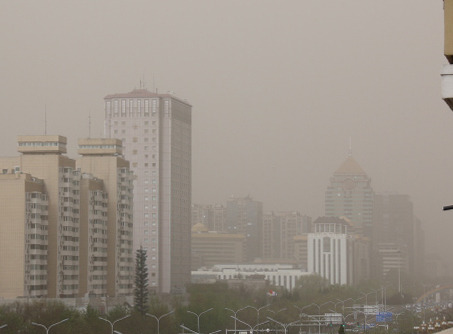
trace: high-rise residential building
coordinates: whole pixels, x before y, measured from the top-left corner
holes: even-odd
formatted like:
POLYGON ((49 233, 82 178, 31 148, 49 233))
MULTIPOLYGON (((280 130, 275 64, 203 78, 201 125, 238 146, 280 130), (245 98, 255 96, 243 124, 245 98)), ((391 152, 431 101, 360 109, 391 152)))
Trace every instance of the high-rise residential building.
MULTIPOLYGON (((85 197, 89 202, 85 200, 82 204, 92 203, 86 208, 92 210, 90 217, 81 224, 81 236, 89 242, 87 250, 90 254, 84 254, 84 259, 88 258, 92 274, 100 279, 103 274, 95 275, 92 271, 103 270, 102 266, 106 265, 107 273, 106 287, 108 296, 129 296, 133 294, 133 287, 135 255, 133 251, 133 175, 129 168, 129 162, 122 157, 122 145, 120 140, 111 138, 86 138, 78 140, 79 148, 78 153, 82 156, 77 161, 77 166, 81 172, 90 174, 102 181, 102 186, 91 180, 87 185, 85 197)), ((87 293, 94 293, 88 289, 87 293)), ((96 285, 102 285, 99 281, 96 285)))
POLYGON ((134 250, 143 247, 147 252, 147 263, 151 287, 161 292, 181 292, 190 281, 191 200, 191 105, 184 101, 170 94, 160 94, 151 92, 145 89, 136 89, 128 93, 114 94, 105 97, 105 136, 122 140, 125 158, 131 162, 131 170, 135 173, 134 186, 134 242, 134 250))
POLYGON ((107 235, 108 211, 108 194, 104 187, 104 181, 89 174, 82 173, 80 185, 80 228, 79 247, 80 251, 79 256, 79 297, 90 296, 107 296, 107 281, 108 277, 107 264, 107 245, 108 239, 107 235))
MULTIPOLYGON (((66 151, 66 138, 61 136, 44 135, 46 136, 18 136, 18 151, 23 154, 18 157, 0 159, 0 166, 2 170, 14 169, 18 173, 22 172, 43 180, 48 203, 47 208, 47 296, 52 298, 59 297, 74 297, 78 296, 79 274, 79 222, 80 174, 75 167, 75 161, 63 155, 66 151)), ((36 249, 31 257, 42 256, 44 255, 36 255, 36 249)))
POLYGON ((132 250, 132 175, 128 168, 129 163, 121 157, 121 141, 113 139, 81 139, 79 153, 83 155, 78 162, 63 155, 66 151, 66 137, 46 135, 42 136, 19 136, 18 149, 22 154, 17 157, 4 157, 0 158, 0 248, 0 298, 33 297, 70 298, 87 296, 132 296, 134 256, 132 250))
POLYGON ((282 260, 286 261, 295 259, 294 236, 306 233, 310 231, 311 223, 311 218, 296 211, 288 212, 268 213, 263 215, 262 240, 263 253, 262 254, 263 258, 268 259, 282 260))
POLYGON ((19 169, 9 168, 2 164, 2 174, 0 174, 0 285, 0 297, 5 298, 28 297, 44 297, 48 296, 47 280, 48 258, 47 254, 48 236, 48 199, 45 189, 43 180, 33 177, 29 174, 22 174, 19 169))
POLYGON ((225 226, 226 213, 226 209, 224 205, 218 204, 212 205, 192 204, 192 211, 191 209, 192 216, 191 221, 193 226, 199 223, 203 224, 207 227, 209 231, 226 231, 225 226))
POLYGON ((422 274, 423 268, 424 240, 423 233, 419 219, 415 217, 412 202, 409 195, 387 193, 389 194, 376 194, 374 202, 373 217, 373 240, 374 266, 379 272, 375 273, 384 279, 386 274, 398 264, 400 265, 399 270, 411 275, 418 275, 422 274), (386 261, 390 257, 398 259, 396 260, 386 261))
POLYGON ((262 234, 263 212, 262 202, 255 201, 250 197, 248 196, 243 198, 228 198, 226 206, 226 228, 229 233, 240 233, 245 234, 246 238, 247 256, 247 261, 251 262, 262 256, 262 234))
POLYGON ((355 229, 371 239, 372 234, 373 212, 373 203, 374 193, 371 184, 371 180, 360 166, 350 154, 342 165, 336 170, 330 180, 330 183, 325 193, 325 215, 332 217, 347 217, 352 223, 355 229))
POLYGON ((281 223, 279 218, 274 212, 271 212, 263 214, 262 242, 262 257, 265 259, 272 259, 279 260, 281 257, 281 246, 280 229, 281 223))

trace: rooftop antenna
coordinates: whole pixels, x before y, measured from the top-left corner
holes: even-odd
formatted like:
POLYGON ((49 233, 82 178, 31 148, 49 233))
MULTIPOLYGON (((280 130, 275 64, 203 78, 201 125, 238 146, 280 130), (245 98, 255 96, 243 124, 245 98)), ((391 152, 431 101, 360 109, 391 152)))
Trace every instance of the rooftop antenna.
POLYGON ((47 112, 46 105, 45 103, 45 108, 44 123, 44 135, 47 135, 47 112))
POLYGON ((88 138, 91 138, 91 112, 90 110, 88 119, 89 125, 88 123, 89 129, 88 129, 89 131, 88 138))
POLYGON ((349 147, 348 156, 352 156, 352 138, 350 135, 349 142, 349 147))

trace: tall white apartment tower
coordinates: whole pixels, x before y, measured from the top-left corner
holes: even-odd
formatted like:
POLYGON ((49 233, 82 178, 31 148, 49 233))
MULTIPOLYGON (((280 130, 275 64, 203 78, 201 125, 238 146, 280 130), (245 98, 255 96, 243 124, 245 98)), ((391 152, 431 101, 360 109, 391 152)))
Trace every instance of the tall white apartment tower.
POLYGON ((128 93, 109 95, 105 97, 105 137, 122 139, 125 158, 131 162, 131 170, 135 173, 134 186, 134 219, 133 242, 135 250, 142 246, 147 252, 147 262, 150 286, 163 293, 181 292, 190 281, 191 196, 191 105, 184 101, 170 94, 160 94, 151 92, 145 89, 136 89, 128 93))

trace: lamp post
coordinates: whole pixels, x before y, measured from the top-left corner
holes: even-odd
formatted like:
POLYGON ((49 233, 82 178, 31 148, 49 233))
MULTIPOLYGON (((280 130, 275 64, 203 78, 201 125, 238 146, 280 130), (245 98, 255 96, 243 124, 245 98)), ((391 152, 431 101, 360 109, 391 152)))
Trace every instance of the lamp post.
MULTIPOLYGON (((46 330, 46 334, 48 334, 51 328, 68 320, 70 320, 67 318, 65 319, 64 319, 47 327, 45 325, 38 323, 33 322, 30 324, 44 328, 46 330)), ((1 328, 3 328, 2 326, 1 328)))
POLYGON ((235 327, 234 328, 236 334, 237 328, 237 322, 236 317, 237 319, 237 313, 241 311, 242 310, 246 309, 246 308, 250 306, 246 306, 241 308, 236 311, 233 310, 229 308, 226 308, 224 309, 230 311, 234 313, 235 321, 235 325, 234 325, 235 327))
POLYGON ((266 318, 280 325, 284 328, 284 334, 287 334, 287 328, 291 326, 292 325, 296 324, 299 321, 294 321, 290 323, 283 323, 279 322, 276 320, 270 317, 268 317, 266 318))
POLYGON ((275 315, 277 315, 279 313, 287 310, 287 308, 283 308, 277 311, 269 310, 266 311, 273 313, 275 315))
POLYGON ((253 307, 255 306, 249 306, 251 305, 246 306, 246 308, 248 307, 256 310, 257 312, 257 325, 259 322, 260 310, 261 310, 271 305, 269 304, 267 304, 259 308, 253 307))
POLYGON ((355 300, 352 298, 348 298, 344 300, 337 299, 335 299, 339 301, 336 303, 335 304, 335 313, 336 311, 336 305, 339 303, 343 304, 342 305, 342 312, 344 315, 344 306, 345 302, 350 301, 348 300, 353 300, 351 301, 355 300))
POLYGON ((307 305, 301 308, 299 306, 295 305, 292 305, 299 310, 300 314, 303 314, 303 310, 307 308, 309 308, 314 305, 316 305, 318 308, 319 310, 319 306, 316 304, 312 303, 312 304, 307 305))
POLYGON ((301 312, 300 317, 305 316, 310 317, 308 318, 312 319, 318 323, 318 334, 322 333, 321 332, 320 330, 321 326, 321 315, 318 315, 318 318, 315 318, 314 316, 303 313, 302 314, 301 312))
POLYGON ((127 318, 131 316, 129 315, 127 315, 123 317, 116 320, 112 322, 110 320, 100 317, 98 318, 100 319, 104 321, 105 321, 110 324, 111 328, 111 334, 114 334, 114 329, 113 329, 115 324, 118 322, 127 318))
POLYGON ((0 328, 0 329, 4 328, 8 326, 7 324, 3 324, 5 325, 1 325, 0 328))
POLYGON ((152 318, 156 319, 157 323, 157 334, 160 334, 160 320, 166 316, 170 315, 170 314, 174 313, 174 310, 171 311, 158 317, 152 314, 146 313, 146 316, 152 317, 152 318))
POLYGON ((335 305, 335 302, 331 301, 327 301, 327 302, 320 304, 319 307, 321 310, 322 306, 327 305, 331 303, 334 305, 335 305))
POLYGON ((208 309, 204 311, 199 314, 196 313, 191 311, 186 311, 189 313, 194 314, 197 318, 197 330, 199 334, 200 332, 200 324, 199 320, 202 314, 206 313, 210 311, 214 309, 213 308, 209 308, 211 309, 208 309))

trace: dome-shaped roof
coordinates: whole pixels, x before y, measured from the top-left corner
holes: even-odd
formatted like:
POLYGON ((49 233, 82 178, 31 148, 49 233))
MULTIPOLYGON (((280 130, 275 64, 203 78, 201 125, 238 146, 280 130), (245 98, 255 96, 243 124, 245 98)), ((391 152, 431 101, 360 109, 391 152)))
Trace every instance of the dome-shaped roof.
POLYGON ((339 168, 335 171, 334 175, 366 175, 366 173, 365 172, 352 156, 348 156, 348 157, 339 168))

